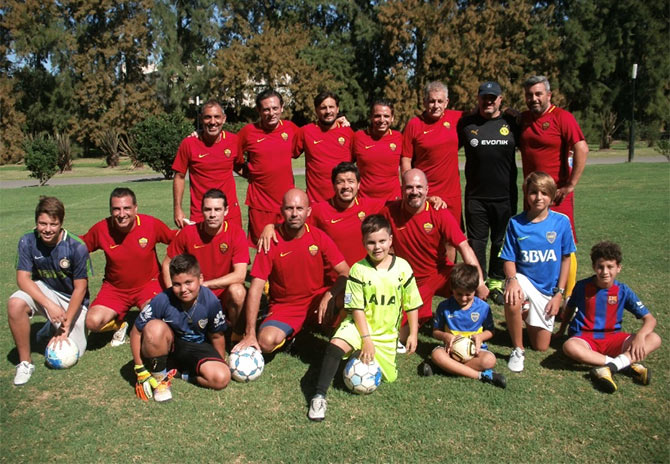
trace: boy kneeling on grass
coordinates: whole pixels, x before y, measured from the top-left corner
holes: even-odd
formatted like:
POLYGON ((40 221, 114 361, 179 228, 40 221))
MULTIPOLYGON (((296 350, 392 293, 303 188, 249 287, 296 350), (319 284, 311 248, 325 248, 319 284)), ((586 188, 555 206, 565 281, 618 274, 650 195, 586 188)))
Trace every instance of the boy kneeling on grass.
MULTIPOLYGON (((504 376, 492 370, 496 363, 496 356, 487 350, 487 346, 484 342, 492 338, 494 330, 494 324, 490 307, 486 302, 474 295, 479 284, 479 275, 477 267, 463 263, 454 265, 450 275, 450 284, 452 296, 439 304, 434 317, 433 337, 444 342, 444 346, 439 346, 434 349, 431 356, 433 363, 441 369, 449 373, 480 380, 502 388, 506 388, 506 380, 504 376), (459 336, 470 337, 475 344, 475 356, 463 364, 450 356, 453 340, 459 336)), ((433 371, 430 362, 426 361, 420 367, 419 374, 426 376, 432 375, 433 371)))
POLYGON ((639 362, 661 346, 661 338, 653 331, 657 321, 636 295, 627 285, 615 280, 621 269, 622 253, 620 247, 615 243, 604 241, 593 246, 590 254, 595 275, 578 282, 568 303, 567 310, 568 315, 577 312, 569 327, 569 339, 563 344, 563 351, 569 357, 579 362, 596 366, 589 373, 596 387, 608 393, 614 393, 618 388, 611 375, 619 371, 630 371, 635 379, 643 385, 648 385, 651 378, 651 371, 639 362), (644 322, 638 333, 632 334, 621 331, 624 308, 644 322))
POLYGON ((362 224, 363 243, 369 256, 352 265, 346 285, 344 306, 349 313, 339 326, 325 352, 315 394, 310 403, 308 419, 319 422, 325 418, 326 406, 326 394, 342 359, 360 348, 359 360, 370 364, 375 359, 380 366, 383 379, 389 383, 397 379, 396 350, 403 309, 407 314, 410 332, 406 347, 408 353, 413 353, 417 347, 418 327, 418 314, 416 310, 423 305, 412 269, 406 260, 388 253, 392 244, 391 225, 382 215, 372 215, 365 218, 362 224))
POLYGON ((225 388, 230 381, 231 373, 225 361, 225 339, 224 332, 227 328, 227 323, 219 300, 210 289, 201 286, 203 279, 197 259, 189 254, 180 254, 171 259, 169 269, 172 286, 153 298, 140 313, 130 334, 130 342, 137 378, 136 395, 146 401, 152 397, 157 403, 172 400, 171 379, 177 370, 167 371, 168 357, 182 373, 187 372, 202 386, 218 390, 225 388), (144 362, 148 363, 149 369, 145 368, 144 362))

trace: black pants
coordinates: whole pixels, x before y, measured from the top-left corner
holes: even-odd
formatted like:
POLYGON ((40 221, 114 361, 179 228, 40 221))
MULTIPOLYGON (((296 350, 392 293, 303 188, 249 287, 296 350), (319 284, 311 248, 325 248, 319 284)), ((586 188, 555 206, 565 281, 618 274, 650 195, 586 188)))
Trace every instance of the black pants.
POLYGON ((466 227, 468 240, 478 260, 485 278, 487 277, 486 258, 486 249, 490 234, 491 245, 488 272, 488 277, 500 280, 504 280, 503 262, 498 256, 502 246, 507 225, 510 219, 516 212, 516 204, 512 205, 511 200, 485 200, 466 198, 465 205, 465 211, 466 227))

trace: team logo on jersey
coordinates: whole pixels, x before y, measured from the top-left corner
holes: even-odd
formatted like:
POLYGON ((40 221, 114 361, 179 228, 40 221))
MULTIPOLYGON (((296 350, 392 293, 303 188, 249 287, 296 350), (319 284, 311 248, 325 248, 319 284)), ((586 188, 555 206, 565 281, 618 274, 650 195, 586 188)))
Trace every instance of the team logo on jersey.
POLYGON ((390 143, 389 146, 391 150, 391 151, 395 151, 397 147, 398 146, 394 143, 390 143))
POLYGON ((423 228, 426 233, 431 233, 434 227, 432 223, 431 223, 428 222, 423 224, 423 228))
POLYGON ((144 321, 149 321, 152 317, 152 307, 148 303, 140 313, 139 317, 144 321))
POLYGON ((143 237, 138 240, 138 243, 141 248, 145 248, 146 247, 148 243, 148 239, 144 237, 143 237))
POLYGON ((282 139, 285 141, 287 141, 288 137, 288 134, 286 132, 282 132, 281 135, 282 139))
POLYGON ((550 123, 548 122, 544 122, 542 125, 542 129, 545 130, 546 130, 550 127, 550 123))
POLYGON ((314 256, 316 255, 319 249, 319 248, 317 245, 313 244, 311 245, 310 245, 308 249, 311 255, 314 256))
POLYGON ((450 129, 451 127, 451 126, 450 122, 446 121, 443 124, 445 128, 450 129))
POLYGON ((609 295, 608 298, 608 304, 611 305, 616 305, 618 302, 618 296, 616 295, 609 295))
POLYGON ((472 312, 470 316, 471 320, 476 323, 479 319, 480 318, 480 314, 477 312, 472 312))
POLYGON ((218 327, 224 324, 226 319, 225 316, 222 311, 219 311, 215 317, 214 322, 214 326, 217 327, 218 327))
POLYGON ((359 220, 363 221, 366 216, 366 213, 363 211, 361 211, 357 213, 359 220))
POLYGON ((546 233, 546 238, 549 243, 553 244, 555 240, 557 235, 555 231, 550 231, 546 233))
POLYGON ((479 143, 478 139, 474 139, 474 138, 470 140, 470 145, 473 147, 477 147, 479 143))
POLYGON ((470 133, 476 136, 478 135, 478 130, 480 129, 472 129, 471 128, 470 133))
POLYGON ((67 258, 62 258, 59 262, 59 264, 62 269, 66 269, 70 268, 71 264, 70 260, 67 258))
POLYGON ((197 324, 200 329, 204 329, 207 325, 208 320, 206 319, 202 319, 198 320, 197 324))
POLYGON ((229 247, 229 246, 227 243, 223 242, 219 244, 219 249, 221 253, 225 253, 228 251, 229 247))
POLYGON ((230 157, 232 152, 231 151, 230 149, 225 149, 224 152, 225 156, 228 158, 230 157))
POLYGON ((501 127, 499 132, 500 132, 501 135, 506 136, 509 134, 509 130, 508 126, 505 125, 501 127))
POLYGON ((351 293, 345 293, 344 298, 344 302, 345 304, 349 304, 351 303, 353 298, 351 293))
POLYGON ((341 146, 344 145, 344 144, 346 140, 344 137, 339 137, 338 140, 338 142, 341 146))

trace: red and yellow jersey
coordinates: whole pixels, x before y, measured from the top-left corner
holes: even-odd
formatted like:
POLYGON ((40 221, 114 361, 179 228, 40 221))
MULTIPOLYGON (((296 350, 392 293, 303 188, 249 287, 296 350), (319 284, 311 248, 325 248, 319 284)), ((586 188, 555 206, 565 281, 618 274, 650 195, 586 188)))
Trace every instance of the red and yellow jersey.
POLYGON ((370 197, 387 201, 399 199, 401 194, 400 188, 399 171, 400 160, 402 152, 403 138, 400 132, 390 130, 379 139, 375 139, 370 135, 368 130, 361 130, 354 133, 353 150, 353 157, 360 171, 361 181, 359 192, 360 197, 370 197))

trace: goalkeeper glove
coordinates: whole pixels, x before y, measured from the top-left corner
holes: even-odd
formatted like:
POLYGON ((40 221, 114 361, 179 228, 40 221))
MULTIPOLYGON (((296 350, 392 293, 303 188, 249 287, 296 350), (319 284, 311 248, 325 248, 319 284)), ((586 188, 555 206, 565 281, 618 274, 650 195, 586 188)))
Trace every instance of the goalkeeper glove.
POLYGON ((143 400, 143 401, 147 401, 153 397, 153 389, 157 387, 158 382, 147 370, 144 365, 135 365, 134 369, 137 377, 137 381, 135 389, 137 397, 143 400))

